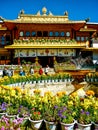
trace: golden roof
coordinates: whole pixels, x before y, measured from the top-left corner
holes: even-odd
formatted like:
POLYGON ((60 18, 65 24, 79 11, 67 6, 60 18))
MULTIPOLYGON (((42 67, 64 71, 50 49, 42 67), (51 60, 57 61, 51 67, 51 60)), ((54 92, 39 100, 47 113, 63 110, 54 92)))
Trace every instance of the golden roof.
POLYGON ((73 21, 69 20, 68 16, 68 12, 66 11, 64 15, 65 16, 57 16, 59 15, 55 16, 57 15, 54 16, 50 10, 47 14, 47 10, 44 6, 44 8, 42 8, 42 16, 39 10, 36 15, 29 14, 25 14, 23 9, 22 11, 21 9, 21 12, 19 14, 17 19, 13 20, 9 20, 3 19, 3 21, 7 22, 22 23, 60 23, 58 24, 63 23, 85 23, 86 21, 85 20, 81 21, 83 20, 79 21, 73 21))

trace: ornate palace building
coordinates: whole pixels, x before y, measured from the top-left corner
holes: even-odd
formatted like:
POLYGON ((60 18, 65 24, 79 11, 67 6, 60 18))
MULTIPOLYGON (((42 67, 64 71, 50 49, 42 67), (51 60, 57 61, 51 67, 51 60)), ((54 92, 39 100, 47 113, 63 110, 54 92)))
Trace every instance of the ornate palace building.
POLYGON ((37 56, 39 62, 43 67, 47 65, 47 64, 52 67, 53 67, 54 60, 55 61, 59 63, 61 61, 65 61, 68 59, 74 59, 78 57, 83 57, 81 58, 85 59, 90 56, 90 57, 95 63, 98 59, 98 23, 92 23, 88 22, 88 19, 84 20, 78 21, 69 20, 68 14, 67 10, 64 15, 65 16, 56 16, 54 15, 44 7, 42 10, 42 12, 38 11, 36 15, 29 14, 25 14, 23 10, 19 12, 18 18, 14 20, 8 20, 1 17, 0 28, 0 64, 19 64, 23 61, 30 62, 34 63, 37 56))

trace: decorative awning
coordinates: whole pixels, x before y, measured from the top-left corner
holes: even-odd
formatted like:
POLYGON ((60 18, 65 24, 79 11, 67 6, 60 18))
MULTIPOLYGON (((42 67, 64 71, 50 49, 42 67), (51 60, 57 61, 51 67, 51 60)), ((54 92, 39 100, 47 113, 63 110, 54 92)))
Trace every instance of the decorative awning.
POLYGON ((76 54, 76 50, 74 49, 59 49, 61 48, 57 49, 52 49, 54 48, 50 49, 46 48, 46 49, 41 48, 39 49, 15 49, 15 55, 13 56, 18 57, 29 57, 44 56, 61 56, 59 57, 68 56, 75 56, 76 54))

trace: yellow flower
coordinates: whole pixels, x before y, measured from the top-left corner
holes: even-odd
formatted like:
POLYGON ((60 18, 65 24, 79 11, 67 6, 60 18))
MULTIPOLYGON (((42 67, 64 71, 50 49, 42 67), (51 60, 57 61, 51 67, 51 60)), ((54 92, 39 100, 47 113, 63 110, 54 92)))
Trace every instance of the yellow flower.
POLYGON ((74 92, 69 96, 76 97, 78 95, 76 94, 78 93, 74 92))
POLYGON ((16 92, 21 92, 21 88, 17 86, 18 87, 14 87, 14 90, 18 91, 16 92))
POLYGON ((40 94, 41 92, 41 90, 40 89, 36 89, 32 92, 34 92, 34 94, 40 94))
POLYGON ((59 97, 61 97, 65 95, 66 93, 66 91, 59 91, 59 93, 58 91, 56 95, 59 97))
POLYGON ((88 90, 87 92, 86 90, 86 95, 90 96, 94 96, 95 94, 96 93, 92 90, 88 90))
POLYGON ((53 95, 54 94, 50 91, 48 91, 44 93, 44 96, 52 97, 53 95))
POLYGON ((68 106, 73 106, 73 101, 69 100, 71 101, 68 101, 68 106))

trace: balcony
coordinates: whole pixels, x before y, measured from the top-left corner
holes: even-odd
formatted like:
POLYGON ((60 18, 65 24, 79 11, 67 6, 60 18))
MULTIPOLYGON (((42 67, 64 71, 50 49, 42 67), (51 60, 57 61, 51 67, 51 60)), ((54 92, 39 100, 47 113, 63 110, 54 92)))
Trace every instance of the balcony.
POLYGON ((13 43, 14 44, 4 47, 8 49, 8 48, 12 49, 13 48, 84 48, 88 45, 88 41, 86 42, 78 42, 73 39, 72 40, 60 39, 22 39, 24 40, 17 39, 19 40, 14 39, 13 43))

